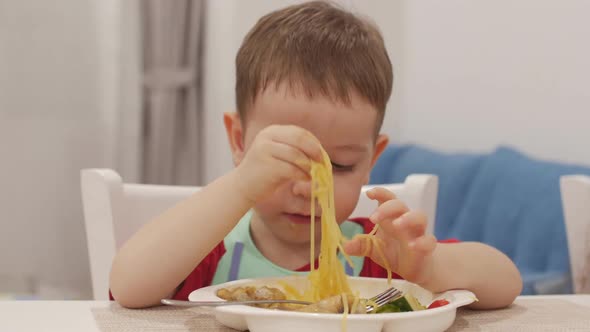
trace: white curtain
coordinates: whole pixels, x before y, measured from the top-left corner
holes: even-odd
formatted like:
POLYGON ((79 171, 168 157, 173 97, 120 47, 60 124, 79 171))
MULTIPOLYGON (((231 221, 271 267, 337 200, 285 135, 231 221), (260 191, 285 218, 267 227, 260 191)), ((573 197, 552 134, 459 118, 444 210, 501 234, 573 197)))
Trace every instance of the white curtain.
POLYGON ((202 36, 204 1, 200 0, 141 0, 144 77, 143 75, 143 144, 142 183, 196 185, 200 184, 201 172, 199 165, 199 157, 201 150, 201 98, 200 87, 202 36))

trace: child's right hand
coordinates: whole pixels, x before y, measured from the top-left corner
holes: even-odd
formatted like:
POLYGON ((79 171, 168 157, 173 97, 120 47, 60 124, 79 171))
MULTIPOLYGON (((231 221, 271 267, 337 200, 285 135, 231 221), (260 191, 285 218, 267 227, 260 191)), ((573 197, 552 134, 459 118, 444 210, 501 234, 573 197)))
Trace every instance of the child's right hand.
POLYGON ((322 161, 322 149, 321 145, 315 136, 305 129, 291 125, 272 125, 265 128, 258 133, 242 159, 236 169, 237 189, 253 204, 272 192, 280 185, 289 180, 309 180, 310 160, 322 161))

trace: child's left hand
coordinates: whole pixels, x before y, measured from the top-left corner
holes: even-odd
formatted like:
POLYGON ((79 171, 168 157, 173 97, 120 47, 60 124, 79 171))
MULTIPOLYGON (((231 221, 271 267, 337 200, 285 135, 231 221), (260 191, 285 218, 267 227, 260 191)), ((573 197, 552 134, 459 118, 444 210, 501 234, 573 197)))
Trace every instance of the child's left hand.
MULTIPOLYGON (((382 241, 381 249, 392 271, 396 273, 408 281, 420 284, 427 283, 432 277, 432 266, 433 254, 437 244, 436 238, 430 234, 425 234, 427 219, 426 214, 416 211, 410 211, 406 205, 391 192, 383 188, 375 188, 367 192, 368 198, 378 201, 379 205, 375 212, 371 215, 370 220, 380 226, 375 236, 382 241)), ((354 238, 345 244, 344 248, 346 253, 350 255, 361 256, 365 254, 379 264, 385 267, 382 257, 366 238, 354 238)))

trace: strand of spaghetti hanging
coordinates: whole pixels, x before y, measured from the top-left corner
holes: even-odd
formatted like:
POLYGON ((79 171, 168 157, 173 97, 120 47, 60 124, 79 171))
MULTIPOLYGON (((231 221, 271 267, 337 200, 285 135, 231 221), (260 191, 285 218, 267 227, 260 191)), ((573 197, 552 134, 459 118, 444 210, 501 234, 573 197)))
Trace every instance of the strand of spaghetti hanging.
MULTIPOLYGON (((320 273, 316 273, 318 279, 315 284, 327 290, 323 292, 315 292, 312 297, 336 295, 338 290, 350 290, 343 268, 337 256, 337 251, 341 252, 349 264, 354 267, 352 261, 344 252, 342 245, 347 239, 342 236, 339 226, 336 221, 335 215, 334 188, 332 168, 330 158, 322 148, 322 162, 312 162, 312 193, 311 206, 313 214, 312 219, 312 230, 310 258, 310 267, 314 268, 314 242, 315 236, 314 231, 315 211, 316 201, 322 209, 322 231, 320 257, 325 257, 320 260, 330 267, 318 268, 320 273)), ((376 225, 369 234, 358 234, 354 238, 364 242, 365 251, 363 255, 367 256, 371 251, 375 252, 386 270, 388 282, 391 283, 391 268, 384 254, 384 243, 376 234, 380 225, 376 225)), ((311 276, 310 281, 314 284, 315 276, 311 276)))
POLYGON ((338 258, 338 252, 342 253, 348 263, 352 266, 352 260, 344 253, 343 246, 344 238, 336 221, 334 199, 334 187, 331 163, 326 151, 322 150, 322 162, 316 162, 312 161, 310 174, 312 190, 311 201, 311 227, 310 264, 311 270, 309 276, 310 286, 306 291, 303 297, 311 301, 317 301, 332 296, 352 293, 342 264, 338 258), (315 228, 316 202, 321 210, 321 234, 320 251, 317 270, 314 263, 315 249, 315 228))

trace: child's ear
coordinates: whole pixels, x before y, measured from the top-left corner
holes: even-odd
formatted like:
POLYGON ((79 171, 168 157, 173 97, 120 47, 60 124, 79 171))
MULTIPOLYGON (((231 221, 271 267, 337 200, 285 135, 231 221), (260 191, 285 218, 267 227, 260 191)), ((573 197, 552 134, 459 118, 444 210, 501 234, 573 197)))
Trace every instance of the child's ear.
POLYGON ((242 123, 239 116, 236 112, 225 112, 223 118, 224 122, 233 160, 235 166, 239 165, 244 155, 244 144, 243 140, 244 134, 242 123))
POLYGON ((376 140, 375 147, 375 152, 372 159, 371 164, 371 168, 374 166, 380 156, 389 144, 389 139, 387 135, 385 134, 379 134, 376 140))
MULTIPOLYGON (((379 134, 376 140, 376 142, 374 148, 374 153, 372 157, 370 170, 373 170, 372 169, 380 156, 387 147, 389 143, 389 139, 387 135, 383 134, 379 134)), ((370 175, 369 171, 366 178, 365 183, 368 184, 370 175)))

